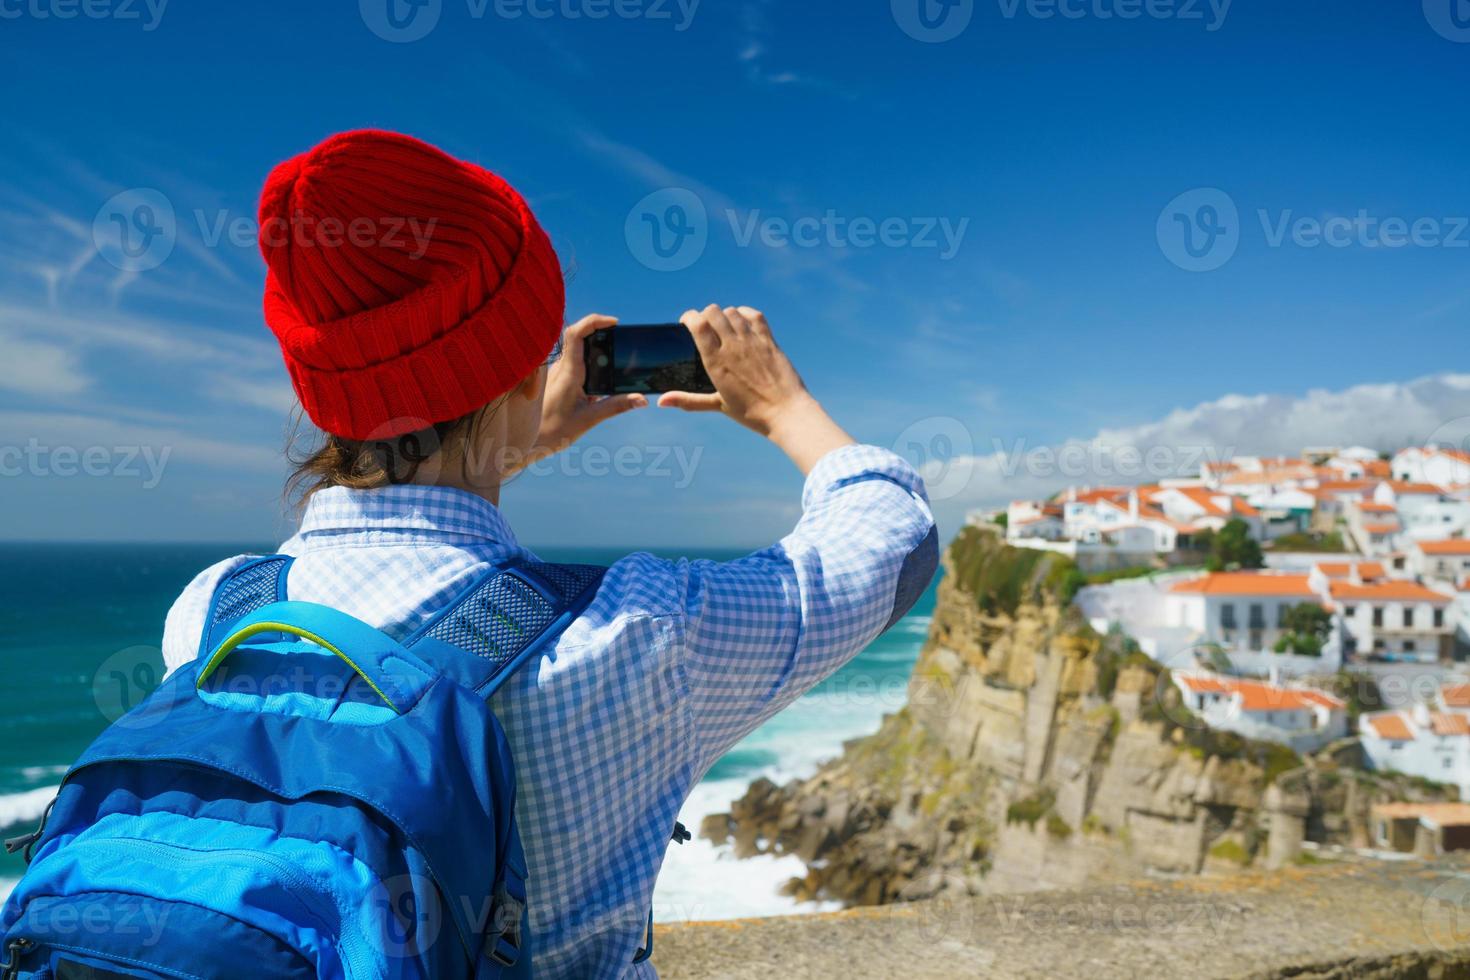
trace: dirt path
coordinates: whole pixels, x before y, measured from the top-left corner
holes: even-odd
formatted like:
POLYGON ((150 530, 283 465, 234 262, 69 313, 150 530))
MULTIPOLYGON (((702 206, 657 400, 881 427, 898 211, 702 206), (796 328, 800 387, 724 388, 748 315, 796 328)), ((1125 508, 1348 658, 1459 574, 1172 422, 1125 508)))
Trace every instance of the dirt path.
POLYGON ((1233 977, 1470 977, 1470 863, 1333 865, 1223 878, 1154 882, 1071 892, 1053 892, 860 909, 836 914, 669 926, 658 930, 654 961, 665 980, 688 978, 948 978, 969 976, 1114 978, 1233 977))

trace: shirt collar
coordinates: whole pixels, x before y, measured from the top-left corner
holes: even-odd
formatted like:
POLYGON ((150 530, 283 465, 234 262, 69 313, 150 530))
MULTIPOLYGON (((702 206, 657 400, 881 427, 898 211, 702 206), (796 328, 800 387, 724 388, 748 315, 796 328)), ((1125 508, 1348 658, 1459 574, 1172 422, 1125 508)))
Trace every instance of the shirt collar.
POLYGON ((311 494, 306 503, 298 534, 304 538, 316 533, 366 530, 419 532, 428 537, 454 535, 471 537, 513 548, 519 548, 514 533, 497 507, 481 496, 456 488, 405 484, 373 489, 327 488, 311 494))

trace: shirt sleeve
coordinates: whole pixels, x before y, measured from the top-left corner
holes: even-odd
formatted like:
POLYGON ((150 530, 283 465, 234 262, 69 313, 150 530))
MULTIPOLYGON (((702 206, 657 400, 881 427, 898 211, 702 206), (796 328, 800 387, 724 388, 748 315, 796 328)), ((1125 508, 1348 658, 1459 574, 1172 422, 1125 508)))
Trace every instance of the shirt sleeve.
POLYGON ((909 610, 931 581, 939 560, 937 532, 920 477, 907 462, 891 452, 870 446, 848 446, 830 452, 810 471, 803 493, 803 515, 793 531, 772 547, 732 562, 691 561, 686 567, 685 672, 705 765, 847 662, 909 610))
POLYGON ((249 559, 250 555, 241 555, 219 562, 199 573, 174 602, 166 618, 162 642, 162 652, 166 674, 170 674, 181 666, 196 659, 202 636, 204 624, 215 589, 225 575, 249 559))

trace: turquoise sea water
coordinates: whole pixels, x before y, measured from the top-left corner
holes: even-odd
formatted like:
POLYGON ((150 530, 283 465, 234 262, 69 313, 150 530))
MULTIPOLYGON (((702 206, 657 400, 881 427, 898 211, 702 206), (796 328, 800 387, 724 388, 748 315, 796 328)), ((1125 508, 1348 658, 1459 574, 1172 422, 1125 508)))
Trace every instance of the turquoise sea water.
MULTIPOLYGON (((158 649, 165 614, 177 594, 200 569, 234 553, 271 551, 259 544, 189 545, 0 544, 0 663, 3 667, 4 707, 0 711, 0 836, 14 836, 32 827, 66 769, 132 693, 155 685, 163 670, 158 649)), ((934 594, 933 586, 907 618, 832 677, 720 759, 681 814, 693 827, 705 813, 721 810, 754 778, 765 774, 779 780, 804 775, 839 749, 842 741, 875 729, 882 715, 902 707, 905 684, 926 631, 934 594)), ((703 842, 672 849, 659 881, 660 918, 704 918, 792 911, 791 904, 774 893, 781 879, 799 870, 777 861, 735 862, 703 842), (725 880, 716 897, 710 890, 711 861, 725 880)), ((549 549, 539 553, 548 560, 611 563, 623 552, 549 549)), ((0 893, 24 870, 19 857, 0 855, 0 893)), ((686 552, 688 557, 727 559, 737 552, 686 552)))

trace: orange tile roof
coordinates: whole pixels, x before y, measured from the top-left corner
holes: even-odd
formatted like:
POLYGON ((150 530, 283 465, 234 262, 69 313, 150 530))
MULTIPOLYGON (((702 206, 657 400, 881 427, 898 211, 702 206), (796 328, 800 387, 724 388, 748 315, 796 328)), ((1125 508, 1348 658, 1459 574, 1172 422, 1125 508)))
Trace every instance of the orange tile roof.
POLYGON ((1436 736, 1470 736, 1470 719, 1461 714, 1447 713, 1431 713, 1430 718, 1430 728, 1436 736))
POLYGON ((1427 555, 1457 555, 1470 556, 1470 539, 1447 539, 1434 541, 1421 541, 1417 543, 1420 550, 1427 555))
POLYGON ((1414 495, 1432 495, 1439 496, 1441 492, 1440 488, 1432 484, 1390 480, 1386 481, 1394 492, 1401 495, 1405 494, 1414 495))
POLYGON ((1374 817, 1388 819, 1423 819, 1441 827, 1470 825, 1470 804, 1454 802, 1419 803, 1409 802, 1390 802, 1371 806, 1371 812, 1374 817))
POLYGON ((1333 581, 1330 586, 1330 594, 1334 599, 1347 600, 1363 600, 1371 602, 1401 601, 1449 604, 1450 598, 1416 582, 1405 580, 1385 580, 1360 585, 1347 582, 1333 581))
POLYGON ((1380 522, 1364 523, 1362 527, 1364 531, 1371 535, 1391 534, 1399 530, 1399 525, 1395 522, 1382 523, 1380 522))
POLYGON ((1315 689, 1287 688, 1256 681, 1197 674, 1181 676, 1181 681, 1195 693, 1239 694, 1244 711, 1301 710, 1319 706, 1339 710, 1345 707, 1344 702, 1324 692, 1315 689))
POLYGON ((1241 486, 1252 486, 1271 483, 1270 474, 1262 469, 1254 471, 1241 471, 1224 476, 1220 481, 1222 485, 1241 486))
POLYGON ((1321 491, 1331 493, 1346 493, 1372 491, 1381 481, 1372 479, 1324 481, 1317 487, 1321 491))
POLYGON ((1449 707, 1470 708, 1470 683, 1443 685, 1439 691, 1444 704, 1449 707))
POLYGON ((1174 593, 1218 595, 1254 595, 1297 596, 1310 599, 1316 595, 1308 584, 1308 575, 1247 571, 1209 573, 1198 578, 1177 583, 1169 590, 1174 593))
POLYGON ((1243 499, 1239 498, 1233 498, 1233 508, 1235 513, 1245 517, 1255 517, 1259 516, 1259 510, 1243 499))
POLYGON ((1074 500, 1064 498, 1059 502, 1066 503, 1094 503, 1101 502, 1116 503, 1121 499, 1125 501, 1130 491, 1128 487, 1102 487, 1097 488, 1078 490, 1074 500))
POLYGON ((1391 465, 1388 461, 1382 460, 1372 460, 1364 462, 1364 472, 1369 476, 1374 477, 1389 478, 1391 475, 1391 465))
POLYGON ((1321 692, 1279 687, 1268 684, 1255 682, 1238 682, 1235 687, 1242 697, 1242 709, 1248 711, 1304 710, 1314 707, 1325 707, 1331 709, 1342 709, 1345 705, 1341 701, 1321 692))
POLYGON ((1372 502, 1374 501, 1364 501, 1357 505, 1359 510, 1366 513, 1396 513, 1396 507, 1391 504, 1372 502))
POLYGON ((1204 487, 1178 487, 1172 488, 1185 496, 1199 506, 1210 516, 1229 517, 1235 515, 1250 517, 1258 516, 1259 512, 1243 499, 1214 491, 1204 487))
POLYGON ((1365 582, 1384 577, 1386 573, 1384 567, 1381 562, 1373 561, 1347 562, 1320 562, 1315 566, 1322 574, 1330 579, 1343 578, 1350 578, 1356 570, 1357 576, 1365 582))
POLYGON ((1227 689, 1225 679, 1214 675, 1203 675, 1193 674, 1187 675, 1180 673, 1180 680, 1192 691, 1196 693, 1225 693, 1227 689))
POLYGON ((1413 734, 1404 718, 1396 712, 1367 715, 1369 724, 1378 737, 1395 741, 1413 741, 1413 734))

